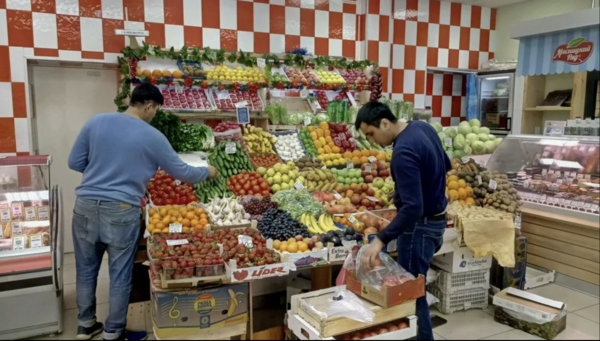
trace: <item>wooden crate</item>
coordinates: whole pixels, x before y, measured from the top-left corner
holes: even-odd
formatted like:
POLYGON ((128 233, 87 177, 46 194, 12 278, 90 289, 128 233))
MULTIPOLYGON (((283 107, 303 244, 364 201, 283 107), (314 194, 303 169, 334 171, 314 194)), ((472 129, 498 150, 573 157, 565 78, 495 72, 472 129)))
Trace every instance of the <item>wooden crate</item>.
MULTIPOLYGON (((242 323, 238 324, 232 325, 225 328, 211 329, 204 331, 192 334, 178 336, 176 337, 160 338, 156 336, 156 340, 230 340, 235 337, 237 337, 241 340, 245 340, 247 335, 247 323, 242 323)), ((154 326, 153 327, 154 336, 156 334, 156 330, 154 326)))
MULTIPOLYGON (((331 304, 332 298, 338 287, 335 287, 292 296, 292 312, 298 315, 316 329, 322 337, 328 337, 348 333, 368 327, 372 325, 354 320, 339 316, 326 317, 325 314, 331 304)), ((374 325, 381 324, 410 316, 416 314, 416 301, 410 301, 400 305, 385 309, 366 300, 362 300, 369 309, 375 313, 374 325)))

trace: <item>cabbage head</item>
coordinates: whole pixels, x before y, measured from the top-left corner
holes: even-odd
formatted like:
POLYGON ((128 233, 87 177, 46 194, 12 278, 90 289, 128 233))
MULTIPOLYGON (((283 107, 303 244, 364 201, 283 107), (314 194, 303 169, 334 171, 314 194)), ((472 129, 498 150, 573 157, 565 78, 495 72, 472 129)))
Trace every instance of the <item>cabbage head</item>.
POLYGON ((478 137, 479 141, 483 142, 488 141, 489 137, 488 139, 488 134, 481 133, 477 135, 479 136, 478 137))
POLYGON ((496 145, 494 141, 488 141, 484 142, 484 143, 487 155, 488 154, 492 154, 496 148, 496 145))
POLYGON ((431 125, 436 131, 438 133, 442 132, 443 130, 443 125, 442 127, 441 123, 437 122, 432 122, 431 125))
POLYGON ((496 138, 494 141, 494 143, 497 145, 495 146, 499 146, 503 140, 503 138, 496 138))
POLYGON ((473 152, 477 155, 485 154, 486 148, 484 142, 480 141, 474 141, 472 145, 473 152))
POLYGON ((461 134, 459 134, 454 138, 453 143, 453 145, 454 149, 458 149, 463 150, 466 145, 466 141, 465 137, 461 134))
POLYGON ((471 127, 472 133, 477 134, 481 133, 481 128, 476 126, 473 126, 471 127))
POLYGON ((317 114, 312 120, 312 124, 313 124, 317 125, 322 122, 327 122, 328 120, 327 115, 324 113, 319 113, 321 114, 317 114))
POLYGON ((471 133, 466 135, 467 144, 470 146, 471 146, 473 142, 478 141, 478 137, 477 134, 471 133))
POLYGON ((477 119, 472 119, 468 121, 468 122, 471 127, 479 127, 477 128, 481 127, 481 124, 479 120, 477 119))
POLYGON ((456 158, 461 158, 466 155, 465 151, 461 149, 455 149, 453 152, 453 156, 456 158))
POLYGON ((486 127, 481 127, 480 129, 480 133, 486 134, 489 135, 490 133, 490 129, 486 127))
POLYGON ((444 139, 448 136, 443 132, 439 132, 438 135, 442 143, 443 145, 444 143, 444 139))
POLYGON ((453 139, 456 137, 457 133, 456 129, 452 128, 448 128, 444 130, 444 134, 445 133, 447 137, 449 137, 453 139))
POLYGON ((467 155, 471 155, 473 152, 472 148, 468 145, 466 145, 464 149, 465 154, 467 155))
POLYGON ((460 123, 458 127, 458 133, 464 135, 470 134, 472 131, 472 130, 468 122, 464 121, 460 123))
POLYGON ((451 150, 447 151, 446 152, 446 153, 448 156, 451 161, 454 157, 453 152, 452 150, 451 150))
POLYGON ((488 135, 488 140, 492 141, 496 139, 496 136, 491 134, 488 135))

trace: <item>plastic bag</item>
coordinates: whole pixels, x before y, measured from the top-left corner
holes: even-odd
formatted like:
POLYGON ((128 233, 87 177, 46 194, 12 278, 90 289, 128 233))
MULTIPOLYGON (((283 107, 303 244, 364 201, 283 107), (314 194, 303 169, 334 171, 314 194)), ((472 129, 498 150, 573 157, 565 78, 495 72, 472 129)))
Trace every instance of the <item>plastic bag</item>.
POLYGON ((347 290, 344 286, 339 286, 333 296, 333 302, 326 313, 328 317, 335 316, 339 316, 365 323, 373 323, 375 315, 375 313, 368 308, 361 299, 351 292, 347 290))
POLYGON ((234 129, 223 132, 214 132, 214 139, 216 143, 217 143, 230 140, 235 142, 239 142, 243 147, 245 150, 246 148, 246 144, 244 138, 243 140, 242 130, 239 128, 235 129, 234 129))
POLYGON ((358 251, 356 266, 356 279, 363 284, 379 287, 383 285, 392 286, 398 285, 414 279, 416 278, 403 268, 390 256, 382 252, 379 255, 379 261, 374 268, 368 269, 362 266, 360 260, 364 251, 368 246, 364 246, 358 251))
POLYGON ((336 286, 346 285, 347 276, 347 272, 352 271, 354 270, 356 266, 356 262, 358 251, 358 247, 354 247, 345 260, 342 268, 336 279, 336 286))

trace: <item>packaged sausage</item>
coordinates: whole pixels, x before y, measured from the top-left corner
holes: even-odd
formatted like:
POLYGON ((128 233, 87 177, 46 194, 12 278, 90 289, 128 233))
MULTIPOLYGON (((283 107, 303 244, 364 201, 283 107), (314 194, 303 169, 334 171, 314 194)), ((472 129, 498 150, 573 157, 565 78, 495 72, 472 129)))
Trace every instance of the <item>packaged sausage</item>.
POLYGON ((9 222, 11 219, 11 217, 10 208, 0 208, 0 222, 3 223, 9 222))
POLYGON ((38 220, 37 217, 37 213, 36 208, 32 206, 27 206, 29 207, 25 207, 25 220, 28 221, 33 221, 38 220))
POLYGON ((50 220, 49 215, 49 207, 47 206, 41 206, 37 207, 37 212, 38 220, 42 221, 49 220, 50 220))
POLYGON ((14 220, 18 220, 22 218, 24 214, 24 204, 21 202, 15 202, 11 203, 11 211, 12 219, 14 220))

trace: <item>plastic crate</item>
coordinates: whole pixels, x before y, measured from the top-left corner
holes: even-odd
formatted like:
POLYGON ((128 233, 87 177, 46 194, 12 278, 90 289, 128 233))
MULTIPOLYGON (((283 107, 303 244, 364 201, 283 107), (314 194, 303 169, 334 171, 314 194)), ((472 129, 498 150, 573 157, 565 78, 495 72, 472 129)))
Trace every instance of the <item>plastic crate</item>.
POLYGON ((478 308, 481 309, 485 309, 488 305, 488 289, 478 288, 465 290, 450 294, 447 294, 436 288, 431 288, 430 293, 438 298, 440 302, 435 304, 435 305, 442 314, 448 315, 457 311, 461 311, 478 308))
POLYGON ((452 294, 460 291, 479 288, 489 290, 490 282, 490 270, 488 269, 478 270, 461 273, 449 273, 442 270, 434 269, 438 271, 438 277, 436 281, 430 284, 431 286, 436 288, 447 294, 452 294))

